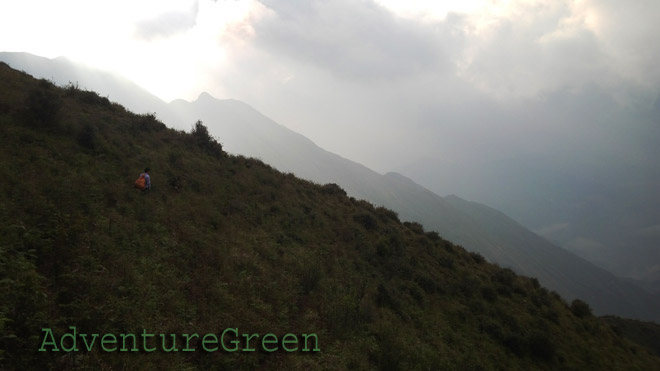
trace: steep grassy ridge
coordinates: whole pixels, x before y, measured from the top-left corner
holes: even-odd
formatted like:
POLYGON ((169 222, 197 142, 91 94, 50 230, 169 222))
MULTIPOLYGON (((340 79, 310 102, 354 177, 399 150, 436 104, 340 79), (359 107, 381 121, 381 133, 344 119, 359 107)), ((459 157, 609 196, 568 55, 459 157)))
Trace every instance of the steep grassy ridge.
POLYGON ((660 358, 622 338, 578 301, 570 306, 533 280, 490 264, 413 223, 400 223, 395 213, 348 197, 338 186, 313 184, 278 172, 257 160, 225 155, 200 125, 190 134, 170 130, 149 115, 137 116, 97 95, 71 87, 65 90, 0 65, 0 336, 0 366, 7 369, 258 369, 511 370, 660 369, 660 358), (179 352, 108 352, 97 346, 86 352, 78 338, 79 352, 39 352, 45 341, 44 327, 59 337, 74 325, 79 333, 219 334, 227 327, 258 334, 317 334, 320 352, 286 352, 282 342, 276 352, 205 352, 200 337, 191 342, 194 352, 185 352, 179 336, 179 352), (133 181, 146 165, 152 169, 153 192, 143 193, 132 188, 133 181))
POLYGON ((589 303, 596 314, 609 314, 647 320, 660 320, 660 297, 655 297, 633 283, 619 278, 538 236, 496 210, 452 196, 442 198, 400 174, 390 173, 382 175, 354 162, 324 150, 307 138, 280 125, 244 103, 232 99, 218 100, 203 92, 194 102, 178 100, 168 104, 130 82, 108 73, 87 68, 62 58, 48 59, 24 53, 0 53, 0 60, 21 68, 36 76, 51 78, 64 85, 72 81, 108 96, 135 112, 155 112, 168 126, 188 130, 193 122, 201 118, 212 134, 219 137, 227 152, 260 158, 277 169, 320 184, 337 183, 351 196, 384 206, 398 213, 401 220, 419 222, 428 230, 435 230, 445 238, 472 251, 480 253, 489 261, 512 269, 520 274, 536 277, 543 286, 556 291, 569 301, 579 297, 589 303))

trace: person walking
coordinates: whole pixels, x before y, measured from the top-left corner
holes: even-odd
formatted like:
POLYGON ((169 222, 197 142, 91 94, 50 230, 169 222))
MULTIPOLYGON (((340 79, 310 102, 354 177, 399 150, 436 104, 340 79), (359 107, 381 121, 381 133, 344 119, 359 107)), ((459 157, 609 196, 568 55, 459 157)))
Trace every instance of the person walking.
POLYGON ((135 187, 142 190, 143 191, 149 191, 151 188, 150 173, 149 175, 150 170, 149 168, 145 168, 144 172, 140 174, 138 178, 135 182, 135 187))

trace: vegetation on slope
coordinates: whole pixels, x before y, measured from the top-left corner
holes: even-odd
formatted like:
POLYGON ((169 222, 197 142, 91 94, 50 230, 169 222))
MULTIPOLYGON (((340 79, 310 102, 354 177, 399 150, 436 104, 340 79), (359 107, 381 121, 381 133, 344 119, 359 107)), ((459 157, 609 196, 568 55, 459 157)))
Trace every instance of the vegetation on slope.
POLYGON ((569 306, 559 296, 541 287, 538 282, 488 263, 478 254, 470 253, 413 223, 400 223, 394 212, 351 198, 335 185, 320 186, 276 171, 257 160, 226 155, 200 123, 188 134, 169 129, 150 115, 135 115, 95 94, 72 87, 61 89, 0 64, 0 296, 0 369, 365 369, 408 370, 659 369, 660 360, 648 351, 623 339, 579 301, 569 306), (38 352, 44 342, 43 327, 61 335, 75 325, 79 333, 141 333, 144 329, 157 334, 218 333, 229 327, 256 334, 317 333, 321 352, 204 352, 197 340, 197 352, 106 352, 97 347, 88 352, 38 352), (143 193, 131 187, 136 177, 147 166, 152 169, 153 192, 143 193))
POLYGON ((601 318, 611 325, 615 333, 623 335, 634 342, 645 347, 658 356, 660 356, 660 325, 656 323, 623 318, 615 316, 605 316, 601 318))

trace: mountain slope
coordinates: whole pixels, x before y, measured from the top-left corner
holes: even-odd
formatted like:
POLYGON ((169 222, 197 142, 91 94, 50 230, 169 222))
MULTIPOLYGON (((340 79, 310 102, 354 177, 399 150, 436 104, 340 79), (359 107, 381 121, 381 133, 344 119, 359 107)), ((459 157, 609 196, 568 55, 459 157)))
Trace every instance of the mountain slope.
MULTIPOLYGON (((381 175, 359 164, 324 150, 305 137, 288 129, 265 116, 246 104, 235 100, 218 100, 205 93, 193 102, 179 100, 166 104, 155 97, 138 89, 133 91, 129 83, 117 78, 102 77, 100 72, 84 70, 78 73, 68 72, 81 78, 90 75, 84 86, 104 88, 104 94, 123 98, 132 106, 144 107, 142 112, 155 112, 169 127, 188 128, 199 118, 208 126, 210 132, 220 140, 227 151, 261 159, 278 169, 318 183, 337 183, 351 196, 390 208, 398 213, 403 220, 419 222, 429 229, 437 231, 445 238, 481 254, 491 261, 539 279, 541 283, 569 299, 580 298, 587 300, 598 314, 610 314, 656 321, 660 320, 660 300, 632 285, 623 281, 535 235, 500 213, 488 212, 486 207, 464 208, 464 203, 450 202, 451 198, 444 199, 399 174, 392 173, 381 175), (124 95, 129 90, 142 102, 139 106, 133 102, 134 95, 124 95)), ((38 64, 41 76, 55 75, 61 70, 76 71, 75 67, 53 67, 49 73, 47 60, 19 54, 25 60, 22 69, 38 64)), ((0 58, 8 58, 6 53, 0 53, 0 58)), ((60 77, 58 81, 67 81, 67 77, 60 77)))
POLYGON ((309 139, 282 126, 243 103, 232 100, 218 100, 204 93, 194 102, 172 101, 173 110, 190 121, 196 116, 209 125, 210 131, 219 137, 229 151, 263 159, 277 168, 320 183, 338 183, 350 195, 395 210, 403 220, 419 222, 429 229, 437 231, 445 238, 482 254, 490 261, 539 279, 541 283, 570 299, 581 298, 590 303, 599 314, 611 314, 660 321, 660 300, 634 285, 620 279, 529 231, 503 214, 485 206, 474 203, 460 202, 457 197, 442 198, 401 175, 394 173, 381 175, 361 165, 321 149, 309 139))
MULTIPOLYGON (((634 317, 659 320, 660 307, 658 299, 637 286, 616 277, 610 273, 554 245, 523 227, 500 212, 496 210, 480 204, 466 201, 456 196, 450 196, 445 198, 452 206, 469 216, 481 227, 486 228, 485 232, 492 238, 492 243, 501 246, 507 246, 507 255, 521 260, 517 262, 512 260, 506 265, 514 267, 522 274, 532 275, 549 287, 557 290, 567 297, 584 299, 596 308, 605 309, 606 313, 635 313, 634 317), (572 288, 570 294, 565 292, 566 287, 572 288)), ((493 250, 479 251, 490 259, 493 250)), ((457 237, 453 241, 460 242, 463 238, 457 237)), ((502 257, 491 257, 501 261, 502 257)))
MULTIPOLYGON (((0 367, 8 369, 402 369, 567 370, 590 369, 658 369, 660 358, 620 337, 579 302, 569 306, 533 281, 488 263, 415 224, 399 222, 393 212, 348 197, 335 185, 320 186, 276 171, 259 161, 226 155, 201 126, 188 134, 169 129, 149 115, 135 115, 95 94, 73 88, 61 89, 0 65, 0 208, 0 367), (117 352, 100 349, 132 348, 125 345, 68 353, 69 341, 57 353, 47 344, 44 327, 60 336, 75 326, 79 334, 176 334, 219 334, 225 327, 258 334, 317 334, 319 353, 287 353, 283 342, 267 344, 262 352, 203 351, 204 342, 197 339, 184 346, 173 337, 178 352, 155 351, 117 352), (144 165, 151 166, 154 190, 144 194, 130 186, 144 165)), ((240 349, 254 349, 241 338, 240 349)), ((88 346, 78 335, 80 349, 88 346)))

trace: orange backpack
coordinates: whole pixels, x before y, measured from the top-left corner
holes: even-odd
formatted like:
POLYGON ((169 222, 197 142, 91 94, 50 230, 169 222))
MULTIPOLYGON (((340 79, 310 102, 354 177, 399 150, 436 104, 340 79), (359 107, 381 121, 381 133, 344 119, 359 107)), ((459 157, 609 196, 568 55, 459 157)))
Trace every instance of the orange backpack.
POLYGON ((143 190, 146 188, 146 180, 144 174, 140 174, 139 178, 136 180, 134 185, 136 189, 137 188, 143 190))

